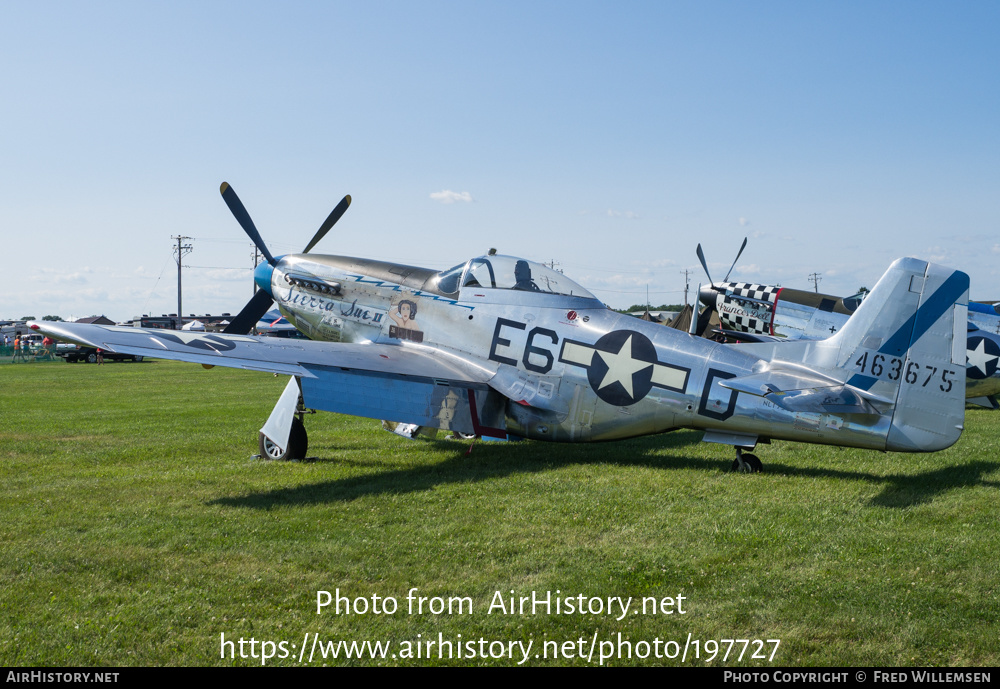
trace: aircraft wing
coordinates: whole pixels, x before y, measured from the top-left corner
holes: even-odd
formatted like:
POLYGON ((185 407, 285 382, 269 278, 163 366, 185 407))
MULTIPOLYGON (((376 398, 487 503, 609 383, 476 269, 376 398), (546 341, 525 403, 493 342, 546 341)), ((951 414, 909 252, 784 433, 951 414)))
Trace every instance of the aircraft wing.
POLYGON ((503 406, 507 399, 487 385, 496 373, 496 364, 459 353, 425 348, 417 344, 337 343, 292 339, 55 322, 29 323, 29 327, 59 339, 118 353, 274 373, 299 377, 304 403, 308 408, 471 433, 501 435, 503 427, 503 406))
POLYGON ((337 368, 373 372, 393 376, 413 376, 474 384, 485 384, 497 372, 470 358, 457 356, 442 356, 440 350, 430 351, 419 347, 371 343, 334 343, 305 340, 210 333, 56 322, 38 322, 30 325, 35 329, 54 338, 112 352, 155 358, 178 360, 210 366, 220 366, 312 378, 320 368, 337 368))

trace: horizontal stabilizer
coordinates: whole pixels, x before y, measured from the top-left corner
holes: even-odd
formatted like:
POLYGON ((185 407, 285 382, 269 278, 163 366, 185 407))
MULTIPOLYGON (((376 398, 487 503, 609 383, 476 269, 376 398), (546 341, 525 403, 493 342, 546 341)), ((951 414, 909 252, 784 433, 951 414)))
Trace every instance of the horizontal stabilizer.
POLYGON ((967 404, 970 404, 984 407, 996 410, 996 409, 1000 409, 1000 404, 995 396, 989 395, 991 396, 986 396, 974 398, 970 398, 966 400, 967 404))
POLYGON ((728 339, 741 343, 780 343, 794 341, 786 337, 782 337, 760 334, 752 332, 745 332, 720 329, 716 329, 716 332, 723 335, 728 339))
POLYGON ((879 415, 878 411, 860 395, 856 389, 845 385, 837 387, 819 388, 786 392, 780 391, 772 392, 765 395, 766 399, 789 411, 823 413, 842 415, 847 414, 860 414, 879 415))
POLYGON ((764 398, 782 408, 794 412, 809 412, 833 414, 862 414, 877 415, 882 412, 873 403, 889 408, 893 404, 891 400, 883 399, 815 372, 769 371, 762 373, 719 381, 719 386, 764 398))

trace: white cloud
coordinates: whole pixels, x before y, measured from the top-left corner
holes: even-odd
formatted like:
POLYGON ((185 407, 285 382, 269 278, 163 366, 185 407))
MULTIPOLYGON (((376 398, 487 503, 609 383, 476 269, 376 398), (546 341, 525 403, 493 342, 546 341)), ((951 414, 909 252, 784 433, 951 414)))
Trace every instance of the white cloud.
POLYGON ((53 281, 56 283, 86 284, 88 280, 80 271, 68 274, 59 276, 53 281))
POLYGON ((640 218, 638 214, 632 211, 619 211, 608 209, 607 214, 608 217, 616 217, 630 219, 635 219, 640 218))
POLYGON ((88 267, 82 267, 72 272, 64 272, 57 269, 49 268, 39 268, 35 270, 35 274, 31 276, 32 281, 42 282, 48 284, 86 284, 88 281, 87 275, 92 275, 95 271, 88 267))
POLYGON ((449 190, 445 190, 438 192, 434 192, 430 194, 430 198, 445 204, 452 204, 458 202, 472 202, 473 199, 470 193, 466 191, 462 192, 456 192, 449 190))
POLYGON ((678 265, 678 263, 675 259, 669 258, 661 258, 645 261, 633 261, 632 264, 638 266, 639 268, 648 270, 653 269, 660 269, 666 267, 672 267, 678 265))
POLYGON ((927 249, 928 256, 924 257, 929 261, 937 263, 946 263, 950 262, 948 250, 939 246, 934 246, 927 249))
POLYGON ((739 224, 742 226, 746 226, 750 224, 750 222, 747 218, 743 217, 739 217, 739 224))

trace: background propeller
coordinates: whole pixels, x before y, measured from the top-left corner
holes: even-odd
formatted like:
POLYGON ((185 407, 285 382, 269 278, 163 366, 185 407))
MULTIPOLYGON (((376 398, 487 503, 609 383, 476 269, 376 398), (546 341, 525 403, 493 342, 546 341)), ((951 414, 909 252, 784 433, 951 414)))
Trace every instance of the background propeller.
MULTIPOLYGON (((232 187, 224 181, 220 188, 223 199, 240 225, 264 257, 269 265, 276 266, 277 262, 264 243, 248 212, 232 187)), ((262 289, 257 291, 253 297, 222 332, 233 334, 248 334, 273 304, 272 295, 262 289)), ((327 217, 305 248, 302 253, 308 253, 328 232, 343 215, 351 204, 351 195, 346 195, 327 217)))
MULTIPOLYGON (((717 310, 714 301, 712 305, 705 305, 697 318, 697 323, 692 330, 692 334, 696 334, 700 336, 704 336, 709 326, 712 315, 717 310)), ((706 274, 709 280, 709 287, 718 292, 722 291, 722 288, 718 287, 712 279, 708 269, 707 264, 701 244, 699 243, 696 250, 697 255, 706 274)), ((736 257, 722 282, 728 282, 732 271, 736 263, 742 254, 748 242, 748 238, 745 237, 736 257)))
MULTIPOLYGON (((708 269, 706 260, 700 243, 698 243, 696 252, 704 270, 709 279, 710 283, 716 290, 714 281, 712 280, 708 269)), ((748 238, 745 237, 736 257, 733 262, 723 281, 724 282, 728 282, 731 273, 734 268, 736 263, 742 254, 748 242, 748 238)))

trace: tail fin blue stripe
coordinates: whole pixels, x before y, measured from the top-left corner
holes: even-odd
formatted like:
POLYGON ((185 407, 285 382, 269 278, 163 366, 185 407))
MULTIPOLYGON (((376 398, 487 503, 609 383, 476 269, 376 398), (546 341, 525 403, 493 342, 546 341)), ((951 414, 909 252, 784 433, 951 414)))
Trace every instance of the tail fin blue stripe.
POLYGON ((969 287, 969 279, 966 273, 959 271, 955 271, 917 312, 913 336, 911 340, 911 346, 930 329, 933 325, 962 295, 969 287))
POLYGON ((955 270, 935 293, 883 344, 879 351, 881 353, 900 356, 927 331, 964 292, 968 287, 968 279, 966 274, 955 270))
MULTIPOLYGON (((968 275, 956 270, 944 282, 879 349, 879 353, 901 356, 926 333, 929 328, 958 300, 969 286, 968 275)), ((879 379, 864 375, 857 374, 848 379, 848 384, 863 390, 869 390, 879 379)))
POLYGON ((854 374, 847 382, 848 385, 863 390, 870 390, 870 389, 878 379, 869 376, 858 374, 854 374))

